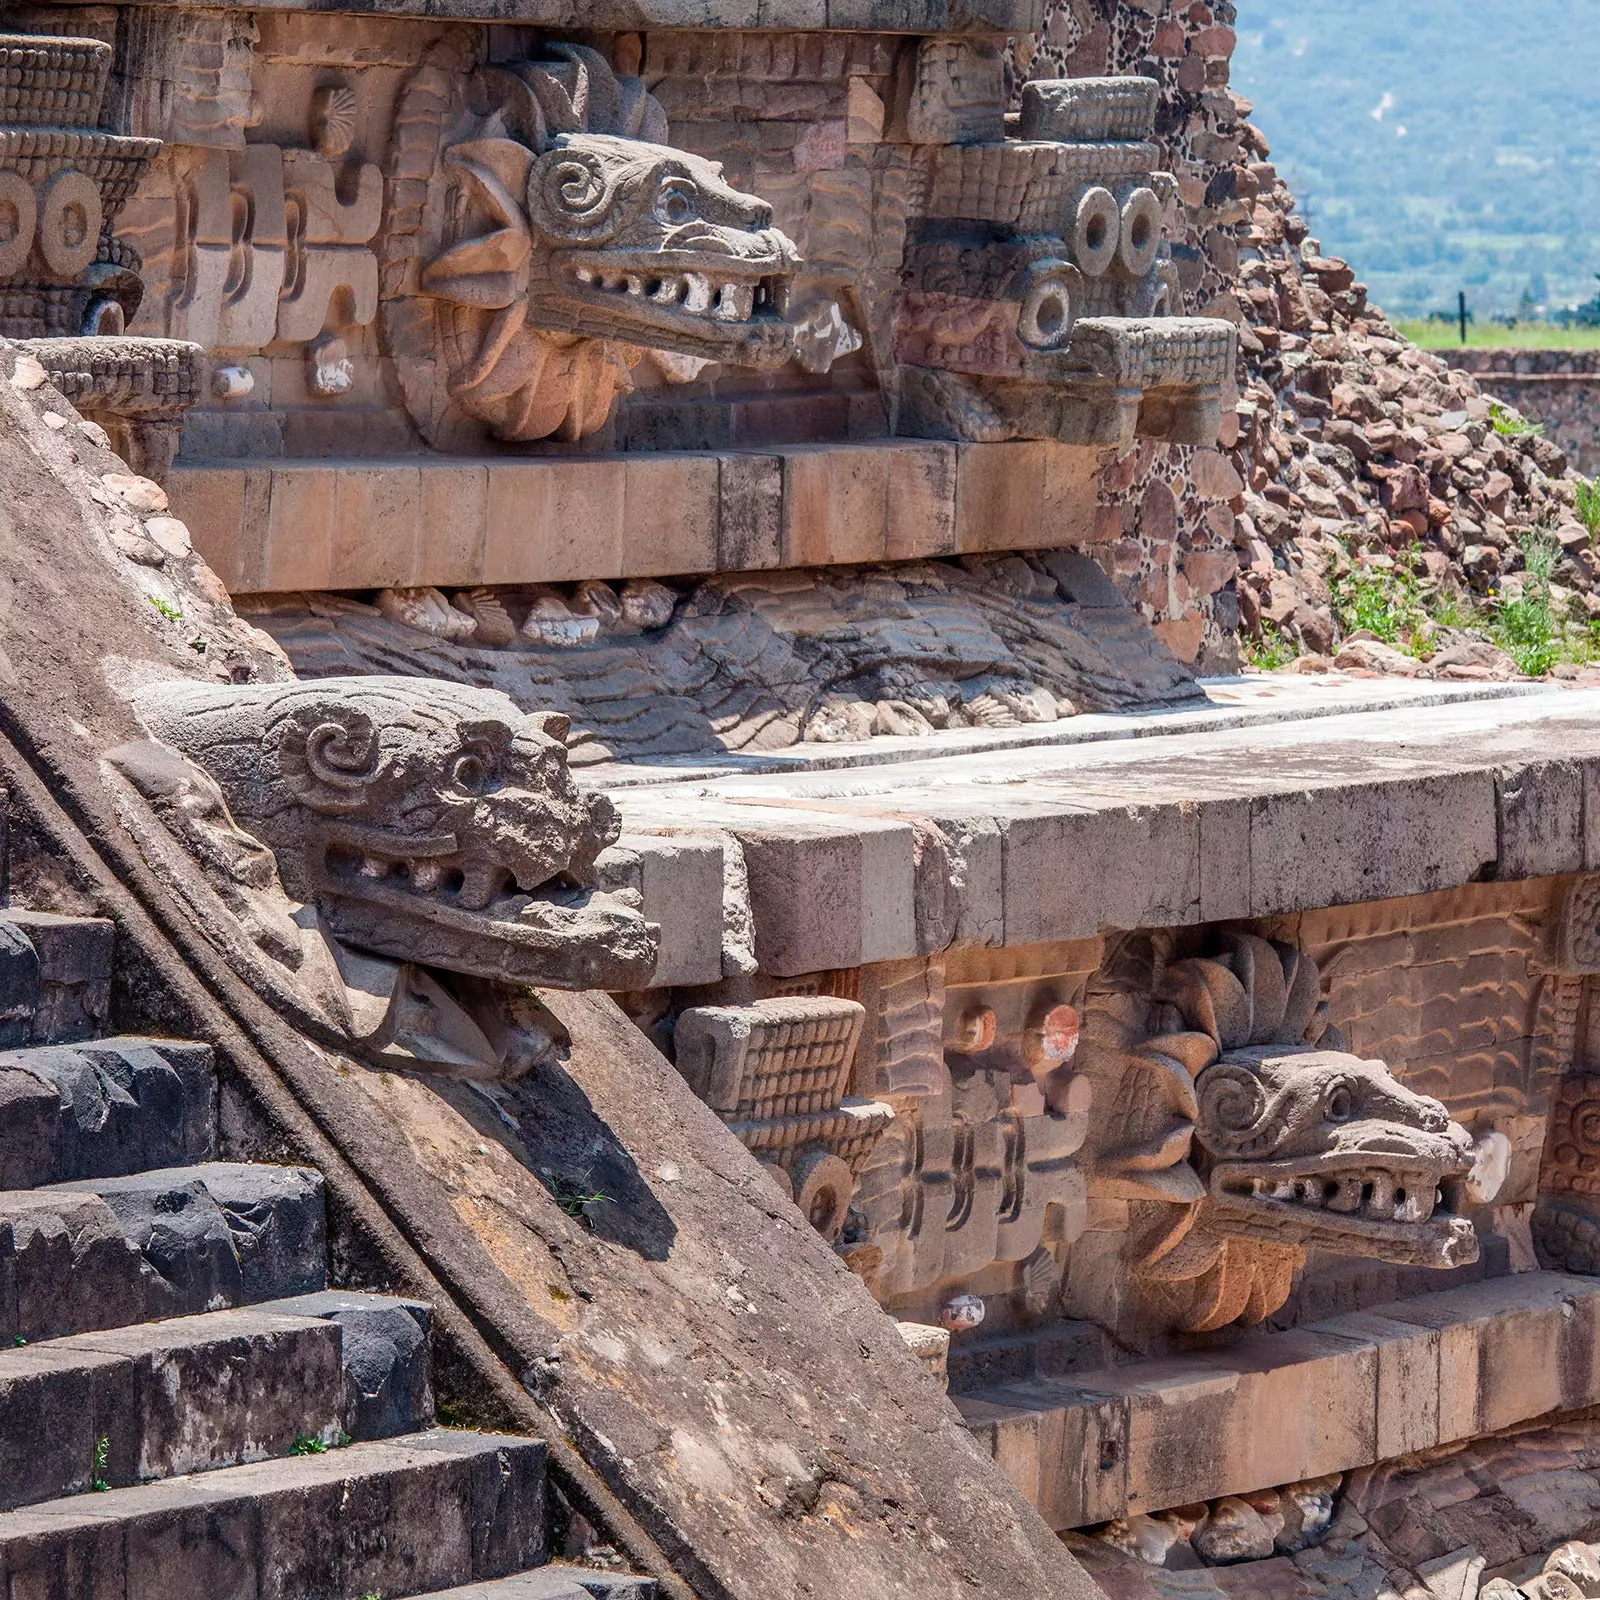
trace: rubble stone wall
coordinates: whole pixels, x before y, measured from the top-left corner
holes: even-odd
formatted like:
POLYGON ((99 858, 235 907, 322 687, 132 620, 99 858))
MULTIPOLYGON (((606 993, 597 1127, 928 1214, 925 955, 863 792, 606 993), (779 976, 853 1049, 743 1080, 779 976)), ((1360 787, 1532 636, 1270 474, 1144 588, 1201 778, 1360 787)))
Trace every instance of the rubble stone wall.
POLYGON ((1600 472, 1600 349, 1579 350, 1497 349, 1468 347, 1448 354, 1451 367, 1474 375, 1485 392, 1544 424, 1546 436, 1554 440, 1580 472, 1592 476, 1600 472))
MULTIPOLYGON (((1018 41, 1012 57, 1017 79, 1137 73, 1162 85, 1156 128, 1164 166, 1178 178, 1187 228, 1173 248, 1187 314, 1242 320, 1233 286, 1239 267, 1239 228, 1248 221, 1257 186, 1248 165, 1247 107, 1227 86, 1237 7, 1229 3, 1183 5, 1179 0, 1049 0, 1043 33, 1018 41)), ((1118 586, 1152 622, 1175 655, 1206 670, 1231 670, 1237 661, 1235 636, 1239 615, 1234 580, 1239 564, 1233 545, 1243 483, 1223 453, 1170 445, 1143 445, 1109 458, 1102 468, 1094 554, 1118 586)), ((1235 444, 1237 422, 1230 410, 1224 413, 1223 450, 1235 444)))

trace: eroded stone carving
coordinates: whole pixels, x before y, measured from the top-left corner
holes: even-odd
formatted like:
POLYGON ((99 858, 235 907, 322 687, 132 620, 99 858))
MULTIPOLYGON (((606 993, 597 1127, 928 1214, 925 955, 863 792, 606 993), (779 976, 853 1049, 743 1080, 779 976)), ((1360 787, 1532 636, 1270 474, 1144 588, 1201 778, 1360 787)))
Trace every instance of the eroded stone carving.
POLYGON ((1115 1246, 1151 1310, 1183 1331, 1207 1331, 1238 1320, 1257 1323, 1283 1303, 1307 1246, 1440 1269, 1473 1262, 1479 1248, 1471 1222, 1458 1214, 1475 1157, 1470 1140, 1438 1102, 1405 1089, 1381 1062, 1357 1059, 1328 1020, 1315 964, 1290 946, 1244 934, 1229 936, 1215 955, 1169 961, 1130 944, 1109 962, 1105 984, 1090 1003, 1080 1064, 1094 1082, 1101 1111, 1092 1140, 1092 1194, 1130 1203, 1129 1234, 1115 1246))
MULTIPOLYGON (((934 437, 980 440, 1051 438, 1078 444, 1119 445, 1141 436, 1197 445, 1216 441, 1223 386, 1232 373, 1236 335, 1225 321, 1174 316, 1180 295, 1166 240, 1177 198, 1176 179, 1155 169, 1153 133, 1158 87, 1152 79, 1034 81, 1023 88, 1020 138, 929 145, 918 153, 921 198, 912 206, 896 315, 896 351, 902 365, 900 431, 934 437)), ((923 88, 916 102, 930 116, 956 90, 923 88)), ((964 82, 949 61, 939 81, 964 82)))
POLYGON ((689 1008, 679 1015, 674 1034, 677 1066, 697 1095, 717 1112, 824 1237, 835 1241, 843 1228, 860 1168, 894 1114, 891 1106, 846 1093, 865 1013, 859 1002, 825 996, 762 999, 745 1005, 689 1008))
POLYGON ((414 421, 430 443, 443 448, 487 430, 501 439, 579 438, 603 425, 645 346, 691 358, 765 367, 789 358, 793 334, 782 316, 797 257, 763 201, 730 188, 713 163, 666 146, 666 117, 638 78, 619 77, 595 50, 554 43, 546 59, 483 67, 449 44, 436 50, 408 82, 397 111, 385 256, 384 324, 414 421))
POLYGON ((388 590, 375 608, 343 597, 316 596, 251 612, 279 640, 302 674, 409 671, 461 681, 494 683, 525 707, 550 707, 572 716, 574 764, 719 749, 762 750, 795 744, 962 727, 1015 727, 1097 710, 1185 700, 1197 693, 1193 678, 1152 636, 1088 557, 1071 551, 870 568, 723 575, 682 591, 654 583, 582 584, 567 596, 548 588, 499 591, 495 630, 470 627, 481 600, 388 590))
POLYGON ((135 708, 152 735, 212 775, 238 826, 270 848, 290 899, 316 907, 323 926, 344 945, 383 957, 495 982, 630 989, 649 979, 655 934, 629 904, 591 890, 595 856, 616 838, 618 826, 609 800, 578 790, 568 774, 562 716, 524 716, 497 693, 417 680, 365 678, 321 683, 231 686, 186 682, 158 684, 137 693, 135 708))
POLYGON ((0 282, 6 289, 0 332, 9 338, 120 333, 137 310, 142 290, 137 253, 110 238, 111 226, 161 145, 156 139, 111 134, 96 127, 112 57, 111 46, 97 39, 0 34, 0 75, 7 83, 0 95, 0 282))

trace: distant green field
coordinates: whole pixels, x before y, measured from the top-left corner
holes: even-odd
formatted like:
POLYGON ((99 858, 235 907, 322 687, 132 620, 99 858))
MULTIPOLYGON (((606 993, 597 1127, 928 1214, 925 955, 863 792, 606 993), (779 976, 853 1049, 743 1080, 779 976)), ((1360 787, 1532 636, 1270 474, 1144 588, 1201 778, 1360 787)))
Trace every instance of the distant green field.
MULTIPOLYGON (((1473 348, 1578 349, 1600 348, 1600 328, 1588 327, 1564 328, 1553 324, 1526 323, 1510 328, 1492 322, 1481 324, 1469 323, 1467 344, 1473 348)), ((1394 325, 1403 337, 1422 348, 1441 349, 1461 347, 1457 325, 1434 322, 1399 320, 1394 325)))

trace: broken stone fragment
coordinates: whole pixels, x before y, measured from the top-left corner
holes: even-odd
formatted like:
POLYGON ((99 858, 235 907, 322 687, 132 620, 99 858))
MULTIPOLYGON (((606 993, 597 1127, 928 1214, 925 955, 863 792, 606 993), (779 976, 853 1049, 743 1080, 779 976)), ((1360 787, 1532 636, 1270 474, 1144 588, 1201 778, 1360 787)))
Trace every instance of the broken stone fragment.
POLYGON ((517 635, 516 625, 502 602, 490 588, 477 588, 454 597, 454 604, 477 623, 476 642, 493 646, 503 646, 513 643, 517 635))
POLYGON ((531 643, 558 647, 580 645, 594 640, 600 632, 600 621, 594 614, 579 615, 561 595, 552 590, 536 591, 529 611, 519 631, 519 636, 531 643))
POLYGON ((456 643, 476 636, 478 625, 474 617, 454 608, 438 588, 387 588, 378 595, 377 609, 386 618, 440 639, 456 643))
POLYGON ((870 738, 877 729, 875 707, 863 701, 841 698, 830 698, 823 701, 807 720, 803 735, 804 742, 830 743, 853 742, 870 738))
POLYGON ((100 482, 116 503, 137 516, 148 516, 167 513, 169 507, 168 496, 162 488, 148 478, 126 473, 109 472, 101 475, 100 482))
POLYGON ((1227 1497, 1216 1502, 1206 1520, 1195 1532, 1191 1542, 1197 1552, 1208 1565, 1225 1565, 1243 1561, 1264 1559, 1274 1553, 1275 1531, 1270 1521, 1243 1498, 1227 1497))

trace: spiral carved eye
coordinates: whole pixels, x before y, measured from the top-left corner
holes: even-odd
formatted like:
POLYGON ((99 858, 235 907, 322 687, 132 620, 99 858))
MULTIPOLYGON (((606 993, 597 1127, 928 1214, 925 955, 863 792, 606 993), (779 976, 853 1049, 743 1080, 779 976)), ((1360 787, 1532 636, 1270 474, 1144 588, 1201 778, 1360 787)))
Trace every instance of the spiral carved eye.
POLYGON ((681 226, 692 220, 697 213, 697 189, 690 180, 680 177, 672 177, 664 182, 656 198, 654 209, 657 220, 668 226, 681 226))
POLYGON ((614 174, 600 156, 589 150, 558 149, 541 158, 534 166, 528 178, 529 219, 559 238, 596 243, 613 228, 612 203, 615 196, 614 174))

